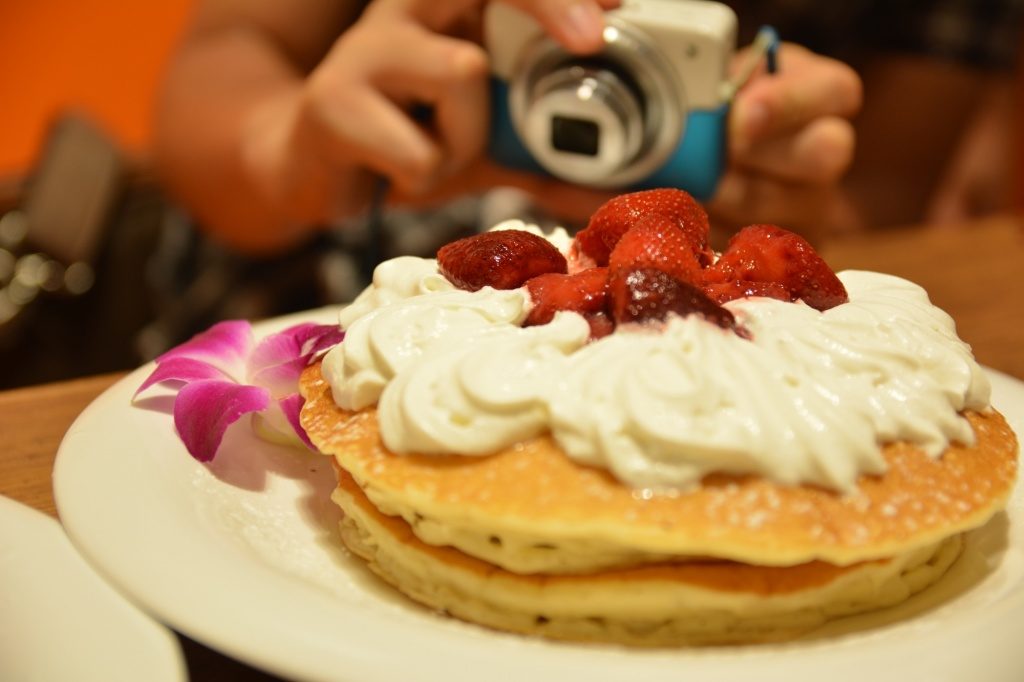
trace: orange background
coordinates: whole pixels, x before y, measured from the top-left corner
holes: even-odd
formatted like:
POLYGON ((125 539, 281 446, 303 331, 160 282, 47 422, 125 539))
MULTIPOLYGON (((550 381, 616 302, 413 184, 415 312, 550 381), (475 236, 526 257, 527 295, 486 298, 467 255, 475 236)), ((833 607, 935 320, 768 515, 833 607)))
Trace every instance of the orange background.
POLYGON ((131 154, 144 157, 150 134, 153 97, 166 60, 184 26, 194 0, 3 0, 0 4, 0 179, 24 176, 34 163, 52 117, 66 109, 84 112, 131 154))

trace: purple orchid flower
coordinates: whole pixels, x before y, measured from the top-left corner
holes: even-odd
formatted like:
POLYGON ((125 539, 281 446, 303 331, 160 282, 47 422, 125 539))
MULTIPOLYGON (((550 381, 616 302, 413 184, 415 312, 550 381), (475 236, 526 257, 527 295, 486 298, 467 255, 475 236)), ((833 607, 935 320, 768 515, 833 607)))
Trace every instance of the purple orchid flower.
POLYGON ((298 439, 312 449, 312 445, 299 423, 298 415, 304 401, 297 392, 298 376, 311 361, 344 338, 344 332, 336 325, 299 324, 268 336, 257 343, 250 324, 244 321, 224 321, 156 358, 156 367, 135 393, 135 398, 157 383, 179 386, 173 409, 175 428, 190 454, 201 462, 213 460, 228 427, 245 414, 255 413, 257 434, 272 440, 298 439))

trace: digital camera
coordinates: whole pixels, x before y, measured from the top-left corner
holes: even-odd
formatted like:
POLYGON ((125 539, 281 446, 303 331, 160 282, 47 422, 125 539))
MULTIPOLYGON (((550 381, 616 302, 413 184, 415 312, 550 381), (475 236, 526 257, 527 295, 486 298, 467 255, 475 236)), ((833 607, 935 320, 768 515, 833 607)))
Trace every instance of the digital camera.
POLYGON ((603 50, 585 57, 566 53, 529 15, 501 3, 490 4, 485 20, 485 41, 491 59, 492 121, 489 153, 500 165, 548 174, 576 184, 605 188, 679 187, 702 199, 711 197, 725 165, 727 117, 731 98, 726 83, 728 64, 735 50, 737 19, 731 9, 719 3, 690 0, 625 0, 620 8, 607 13, 603 50))

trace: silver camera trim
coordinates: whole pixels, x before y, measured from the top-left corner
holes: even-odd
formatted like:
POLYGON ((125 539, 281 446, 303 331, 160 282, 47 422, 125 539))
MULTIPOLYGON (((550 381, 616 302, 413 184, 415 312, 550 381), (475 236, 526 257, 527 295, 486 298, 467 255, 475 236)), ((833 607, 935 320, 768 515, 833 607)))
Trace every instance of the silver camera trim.
MULTIPOLYGON (((592 58, 605 59, 625 70, 639 89, 644 101, 637 107, 625 104, 635 116, 637 108, 643 117, 639 132, 629 122, 627 111, 626 125, 620 126, 607 105, 604 118, 612 135, 610 145, 632 156, 619 162, 617 169, 611 167, 608 159, 586 157, 554 149, 550 143, 550 117, 543 108, 539 117, 533 114, 538 92, 545 94, 541 89, 560 82, 577 68, 580 81, 592 76, 580 62, 591 58, 572 56, 546 35, 538 37, 521 52, 510 80, 509 105, 513 126, 534 158, 549 172, 563 179, 604 188, 633 184, 649 176, 664 164, 678 145, 684 132, 686 105, 685 90, 668 61, 651 45, 643 34, 621 20, 608 16, 604 34, 605 48, 592 58)), ((609 80, 598 79, 596 86, 613 90, 621 86, 609 80)), ((587 118, 594 119, 594 111, 587 111, 587 118)), ((631 97, 618 99, 626 103, 631 97)))

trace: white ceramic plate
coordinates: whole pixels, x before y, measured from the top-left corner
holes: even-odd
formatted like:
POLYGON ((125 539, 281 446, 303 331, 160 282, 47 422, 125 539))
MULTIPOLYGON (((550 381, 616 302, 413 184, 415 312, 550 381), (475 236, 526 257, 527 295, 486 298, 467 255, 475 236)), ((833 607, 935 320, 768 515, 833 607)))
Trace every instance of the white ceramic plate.
POLYGON ((0 680, 75 680, 81 682, 107 682, 113 680, 149 680, 155 682, 172 682, 186 680, 184 661, 177 640, 169 630, 147 617, 104 581, 79 557, 57 520, 0 495, 0 680))
MULTIPOLYGON (((291 678, 353 681, 583 679, 589 682, 657 679, 774 681, 923 679, 986 682, 1019 680, 1024 667, 1020 628, 1024 622, 1024 493, 1018 485, 1006 512, 970 535, 966 553, 940 583, 896 609, 836 622, 803 641, 782 645, 671 651, 640 651, 611 647, 552 643, 489 631, 419 608, 382 584, 341 547, 334 531, 338 513, 327 498, 335 483, 328 459, 258 441, 244 426, 231 429, 214 464, 205 467, 189 457, 175 435, 165 399, 153 398, 143 407, 131 407, 131 395, 152 367, 142 367, 104 393, 77 419, 61 446, 55 471, 55 495, 68 535, 111 582, 167 624, 192 638, 263 669, 291 678)), ((994 403, 1024 435, 1024 383, 993 371, 994 403)), ((301 319, 333 320, 331 313, 319 311, 258 326, 261 334, 301 319)))

